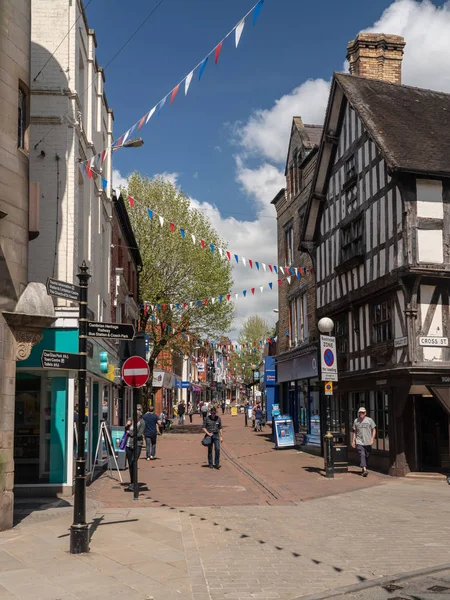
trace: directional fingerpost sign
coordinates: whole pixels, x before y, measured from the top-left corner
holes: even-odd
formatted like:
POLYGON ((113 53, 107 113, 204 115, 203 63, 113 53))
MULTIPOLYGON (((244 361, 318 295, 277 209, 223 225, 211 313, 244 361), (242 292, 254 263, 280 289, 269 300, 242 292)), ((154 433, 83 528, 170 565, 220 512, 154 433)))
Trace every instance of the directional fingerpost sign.
POLYGON ((122 377, 124 381, 128 386, 136 388, 141 387, 147 383, 150 373, 148 364, 146 360, 138 356, 133 356, 126 360, 122 368, 122 377))
POLYGON ((41 365, 43 369, 54 369, 77 370, 79 369, 79 355, 74 353, 58 352, 53 351, 43 350, 41 357, 41 365))
POLYGON ((135 330, 133 325, 128 324, 95 322, 89 320, 88 325, 88 337, 95 338, 105 338, 123 340, 133 340, 135 335, 135 330))
POLYGON ((80 286, 51 278, 48 278, 46 285, 47 293, 50 295, 67 299, 72 301, 79 302, 80 300, 80 286))
POLYGON ((320 338, 321 368, 321 380, 328 382, 338 381, 338 374, 336 356, 336 340, 334 336, 329 336, 321 335, 320 338))

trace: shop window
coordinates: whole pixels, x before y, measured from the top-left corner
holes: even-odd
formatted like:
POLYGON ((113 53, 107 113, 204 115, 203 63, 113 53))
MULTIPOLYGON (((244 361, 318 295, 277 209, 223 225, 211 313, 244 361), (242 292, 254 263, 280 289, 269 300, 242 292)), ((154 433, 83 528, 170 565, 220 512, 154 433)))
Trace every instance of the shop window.
POLYGON ((346 413, 345 398, 344 394, 334 394, 331 399, 330 403, 331 407, 331 431, 334 433, 339 433, 343 435, 347 436, 347 422, 346 413))
POLYGON ((389 341, 393 339, 392 314, 391 305, 390 301, 385 301, 380 303, 375 304, 372 309, 372 321, 373 343, 380 343, 389 341))

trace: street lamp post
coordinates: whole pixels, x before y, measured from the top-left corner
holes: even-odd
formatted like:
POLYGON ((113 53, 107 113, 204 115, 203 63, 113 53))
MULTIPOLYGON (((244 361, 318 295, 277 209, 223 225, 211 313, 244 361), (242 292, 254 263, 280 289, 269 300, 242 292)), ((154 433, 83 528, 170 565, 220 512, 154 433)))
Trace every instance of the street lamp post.
POLYGON ((89 552, 89 527, 86 521, 86 469, 85 446, 85 426, 86 414, 85 410, 86 396, 87 343, 87 333, 88 284, 90 277, 86 263, 82 262, 77 275, 80 285, 79 318, 79 357, 78 386, 78 416, 77 431, 78 437, 75 473, 74 506, 74 516, 70 531, 70 554, 77 554, 89 552))
MULTIPOLYGON (((332 394, 327 393, 325 394, 326 404, 326 426, 327 432, 324 437, 325 445, 325 469, 327 478, 334 478, 334 448, 331 417, 331 410, 332 394)), ((331 318, 326 317, 319 320, 318 324, 318 328, 321 333, 329 336, 334 328, 334 323, 331 318)))

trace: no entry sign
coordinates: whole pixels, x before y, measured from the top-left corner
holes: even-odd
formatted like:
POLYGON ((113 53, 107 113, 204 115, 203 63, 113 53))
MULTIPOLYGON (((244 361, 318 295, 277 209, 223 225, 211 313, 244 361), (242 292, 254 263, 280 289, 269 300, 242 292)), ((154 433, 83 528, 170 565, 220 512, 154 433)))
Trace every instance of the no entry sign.
POLYGON ((128 386, 136 388, 141 387, 146 384, 149 377, 149 368, 146 360, 138 356, 133 356, 126 360, 122 369, 122 377, 124 381, 128 386))

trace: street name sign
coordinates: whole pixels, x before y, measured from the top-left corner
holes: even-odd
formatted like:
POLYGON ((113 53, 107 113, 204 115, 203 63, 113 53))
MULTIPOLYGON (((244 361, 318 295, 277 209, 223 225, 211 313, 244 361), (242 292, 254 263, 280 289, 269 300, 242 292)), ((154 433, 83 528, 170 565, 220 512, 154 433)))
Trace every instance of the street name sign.
POLYGON ((46 350, 43 350, 41 357, 41 365, 43 369, 54 369, 77 370, 79 369, 79 355, 74 353, 59 352, 46 350))
POLYGON ((105 338, 123 340, 133 340, 135 335, 134 325, 117 323, 108 323, 88 321, 87 325, 88 329, 87 336, 93 338, 105 338))
POLYGON ((47 293, 50 295, 67 299, 72 301, 79 302, 80 300, 80 286, 73 284, 57 280, 52 278, 48 278, 46 285, 47 293))
POLYGON ((124 381, 128 386, 136 388, 141 387, 146 384, 149 378, 150 372, 148 364, 146 360, 138 356, 132 356, 126 360, 122 368, 122 377, 124 381))
POLYGON ((338 374, 336 356, 336 340, 334 336, 321 335, 320 338, 321 368, 321 381, 338 382, 338 374))

